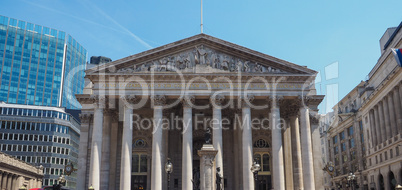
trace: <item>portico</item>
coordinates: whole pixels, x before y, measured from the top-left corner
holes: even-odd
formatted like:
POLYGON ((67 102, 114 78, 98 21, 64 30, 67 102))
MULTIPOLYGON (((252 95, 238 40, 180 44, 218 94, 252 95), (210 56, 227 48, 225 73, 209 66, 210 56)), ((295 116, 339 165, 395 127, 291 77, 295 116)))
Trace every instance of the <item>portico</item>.
POLYGON ((309 69, 220 40, 204 34, 200 34, 180 41, 87 70, 87 84, 82 95, 76 95, 82 106, 82 128, 89 133, 81 136, 80 142, 88 147, 87 151, 80 151, 79 160, 80 173, 87 174, 77 184, 77 189, 86 189, 90 184, 96 189, 133 189, 141 187, 154 190, 167 189, 164 167, 166 160, 170 158, 174 166, 170 184, 175 189, 192 190, 197 184, 200 158, 197 154, 203 143, 203 136, 209 126, 212 130, 212 144, 218 152, 215 158, 216 165, 224 179, 222 185, 223 189, 266 189, 285 190, 285 184, 291 184, 296 189, 314 189, 314 172, 310 126, 310 120, 324 96, 315 95, 313 83, 316 72, 309 69), (250 169, 255 157, 262 166, 256 182, 250 169), (101 180, 103 175, 114 176, 114 180, 101 180), (290 169, 285 169, 285 163, 291 163, 290 169), (109 160, 108 164, 104 164, 103 158, 109 160))

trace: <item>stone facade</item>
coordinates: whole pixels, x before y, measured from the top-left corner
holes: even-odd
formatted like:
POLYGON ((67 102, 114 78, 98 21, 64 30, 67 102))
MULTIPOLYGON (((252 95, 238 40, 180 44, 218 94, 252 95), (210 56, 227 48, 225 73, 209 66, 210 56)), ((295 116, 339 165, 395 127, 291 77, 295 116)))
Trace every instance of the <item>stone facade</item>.
POLYGON ((377 63, 368 75, 368 80, 363 81, 335 106, 334 109, 337 114, 327 133, 329 145, 328 151, 330 160, 335 164, 335 170, 331 186, 332 189, 338 189, 346 186, 348 173, 351 172, 355 174, 357 178, 357 183, 361 189, 394 189, 397 184, 402 184, 402 158, 401 154, 402 148, 402 106, 401 102, 402 94, 402 69, 397 63, 391 51, 391 48, 402 48, 402 22, 394 31, 392 35, 388 35, 388 39, 385 44, 383 38, 381 41, 381 50, 382 54, 377 63))
POLYGON ((168 183, 171 189, 193 189, 193 182, 199 180, 201 159, 197 152, 205 142, 204 135, 207 130, 212 130, 212 146, 216 152, 214 168, 219 166, 223 189, 236 190, 267 189, 283 190, 291 188, 312 190, 321 188, 315 184, 315 180, 322 170, 315 162, 316 158, 313 154, 317 148, 313 143, 312 137, 318 129, 316 116, 318 104, 322 101, 323 96, 316 95, 313 83, 316 75, 315 71, 203 34, 189 38, 89 69, 86 73, 86 86, 82 95, 76 95, 83 107, 82 116, 88 119, 82 121, 79 162, 79 175, 83 177, 78 182, 78 189, 86 189, 90 184, 96 189, 133 189, 140 188, 156 190, 167 189, 168 183), (163 167, 168 157, 174 165, 169 183, 163 167), (250 169, 255 158, 262 165, 255 181, 250 169))
POLYGON ((21 186, 25 186, 28 189, 34 188, 38 188, 42 187, 42 180, 44 175, 42 166, 38 167, 33 166, 25 162, 4 153, 0 152, 0 190, 18 190, 21 186))

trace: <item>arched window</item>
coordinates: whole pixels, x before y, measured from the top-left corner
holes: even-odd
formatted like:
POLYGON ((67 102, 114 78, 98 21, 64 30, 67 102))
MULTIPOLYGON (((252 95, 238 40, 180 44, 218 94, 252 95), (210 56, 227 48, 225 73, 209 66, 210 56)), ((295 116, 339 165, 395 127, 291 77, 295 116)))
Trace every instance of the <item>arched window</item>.
POLYGON ((134 143, 134 148, 145 148, 145 147, 147 144, 145 140, 141 139, 137 139, 134 143))
POLYGON ((257 159, 257 161, 260 165, 261 166, 261 170, 259 171, 259 175, 270 175, 270 156, 268 152, 257 152, 255 153, 254 154, 254 159, 257 159))

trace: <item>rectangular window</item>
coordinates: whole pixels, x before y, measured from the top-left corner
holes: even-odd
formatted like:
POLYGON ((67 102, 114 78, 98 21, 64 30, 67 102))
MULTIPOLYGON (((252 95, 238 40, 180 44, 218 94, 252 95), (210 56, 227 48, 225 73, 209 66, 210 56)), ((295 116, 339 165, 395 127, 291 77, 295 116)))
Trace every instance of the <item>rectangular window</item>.
POLYGON ((346 151, 346 143, 342 143, 341 146, 342 146, 341 150, 342 152, 346 151))
POLYGON ((337 144, 338 143, 338 139, 337 136, 334 136, 333 139, 333 144, 337 144))
POLYGON ((354 132, 353 126, 350 126, 348 129, 348 136, 353 136, 354 132))
POLYGON ((345 134, 343 130, 339 135, 340 135, 340 139, 341 141, 345 139, 345 134))
POLYGON ((350 148, 351 148, 355 147, 355 143, 354 138, 352 138, 349 140, 350 148))

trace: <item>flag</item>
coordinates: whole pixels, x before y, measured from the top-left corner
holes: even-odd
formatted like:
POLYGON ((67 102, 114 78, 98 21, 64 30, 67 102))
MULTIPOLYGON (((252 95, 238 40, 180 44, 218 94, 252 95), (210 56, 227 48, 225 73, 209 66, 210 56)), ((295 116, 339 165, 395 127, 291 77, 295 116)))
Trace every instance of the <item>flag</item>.
POLYGON ((392 49, 394 48, 391 49, 395 57, 397 63, 401 68, 402 66, 402 49, 392 49))

